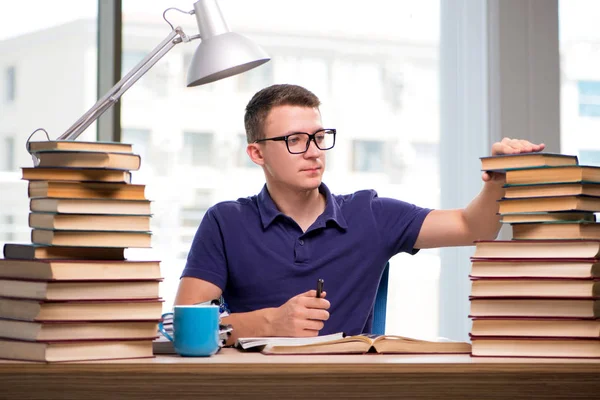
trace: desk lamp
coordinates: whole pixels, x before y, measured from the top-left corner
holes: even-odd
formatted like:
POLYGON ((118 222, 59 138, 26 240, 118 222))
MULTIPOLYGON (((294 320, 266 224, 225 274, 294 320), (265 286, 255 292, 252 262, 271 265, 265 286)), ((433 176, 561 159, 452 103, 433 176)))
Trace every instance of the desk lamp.
MULTIPOLYGON (((118 101, 121 96, 168 52, 177 44, 198 39, 202 39, 193 56, 187 75, 187 87, 191 87, 205 84, 248 71, 265 63, 270 59, 264 50, 248 38, 236 33, 231 32, 223 17, 216 0, 199 0, 194 3, 194 9, 188 12, 173 8, 169 8, 163 12, 163 17, 172 30, 167 37, 118 82, 64 133, 56 140, 61 141, 75 140, 86 128, 96 120, 107 110, 118 101), (191 15, 195 15, 199 30, 198 34, 191 36, 186 35, 180 26, 175 27, 166 19, 165 15, 168 10, 174 10, 191 15)), ((30 155, 29 142, 32 136, 39 130, 49 134, 41 127, 35 130, 28 138, 26 146, 30 155)), ((33 153, 34 166, 40 162, 33 153)))

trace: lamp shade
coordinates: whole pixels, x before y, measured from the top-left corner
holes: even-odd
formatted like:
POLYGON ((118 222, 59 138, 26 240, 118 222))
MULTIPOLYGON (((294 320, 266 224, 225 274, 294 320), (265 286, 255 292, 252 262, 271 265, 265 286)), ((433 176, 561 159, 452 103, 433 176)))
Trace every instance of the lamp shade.
POLYGON ((219 35, 209 37, 201 42, 195 52, 188 70, 187 77, 187 86, 190 87, 205 84, 244 72, 261 65, 270 60, 270 58, 262 48, 246 37, 234 32, 226 32, 219 35))

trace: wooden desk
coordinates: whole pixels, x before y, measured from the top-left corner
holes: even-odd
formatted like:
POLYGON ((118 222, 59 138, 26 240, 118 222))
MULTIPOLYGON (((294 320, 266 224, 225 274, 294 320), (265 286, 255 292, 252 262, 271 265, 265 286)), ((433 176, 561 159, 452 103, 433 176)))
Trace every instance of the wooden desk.
POLYGON ((173 356, 162 356, 152 359, 56 364, 47 364, 0 361, 0 399, 16 400, 21 399, 171 399, 175 400, 209 398, 233 399, 250 398, 284 399, 289 398, 309 398, 313 400, 326 400, 331 398, 360 399, 398 398, 417 399, 445 398, 468 399, 579 399, 600 397, 600 360, 493 359, 471 358, 467 355, 437 356, 378 355, 302 356, 265 356, 255 353, 241 353, 232 349, 226 349, 211 358, 184 358, 173 356))

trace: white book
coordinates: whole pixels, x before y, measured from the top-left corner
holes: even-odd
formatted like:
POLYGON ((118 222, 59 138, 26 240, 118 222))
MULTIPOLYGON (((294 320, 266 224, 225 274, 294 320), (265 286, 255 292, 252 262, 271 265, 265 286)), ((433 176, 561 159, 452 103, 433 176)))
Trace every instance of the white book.
POLYGON ((238 338, 234 346, 245 350, 256 347, 269 345, 272 346, 294 346, 315 344, 335 340, 344 338, 344 333, 341 332, 322 336, 312 337, 252 337, 238 338))

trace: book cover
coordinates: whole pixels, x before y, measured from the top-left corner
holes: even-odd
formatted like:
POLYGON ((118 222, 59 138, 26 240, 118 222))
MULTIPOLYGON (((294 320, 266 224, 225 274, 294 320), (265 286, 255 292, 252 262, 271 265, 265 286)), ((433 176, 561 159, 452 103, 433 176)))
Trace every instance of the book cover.
POLYGON ((478 258, 472 257, 470 277, 477 278, 582 278, 587 279, 600 278, 600 259, 566 259, 532 258, 528 259, 508 258, 504 259, 498 258, 478 258))
POLYGON ((151 215, 151 202, 148 200, 127 200, 105 199, 70 199, 64 198, 60 199, 48 198, 35 198, 30 200, 30 211, 35 212, 68 213, 77 214, 139 215, 151 215))
POLYGON ((571 166, 545 166, 520 169, 514 169, 506 170, 506 184, 532 184, 541 183, 564 182, 576 182, 581 181, 600 182, 600 167, 590 166, 573 165, 571 166))
POLYGON ((162 314, 162 304, 163 300, 159 298, 150 300, 138 299, 108 300, 82 300, 60 301, 45 301, 25 299, 5 298, 0 298, 0 318, 39 322, 50 321, 113 321, 130 320, 153 321, 160 319, 162 314))
POLYGON ((521 338, 481 337, 471 336, 472 346, 472 355, 484 357, 537 357, 568 358, 600 358, 600 340, 596 339, 564 338, 521 338))
POLYGON ((0 338, 30 341, 49 341, 96 340, 113 340, 136 339, 154 340, 157 333, 158 321, 137 321, 133 320, 101 322, 96 321, 44 322, 37 322, 0 319, 0 338))
POLYGON ((94 182, 78 182, 44 181, 30 181, 28 184, 28 197, 33 198, 43 197, 56 198, 108 199, 135 200, 146 200, 145 195, 145 185, 130 184, 124 183, 94 182))
POLYGON ((600 240, 600 223, 592 222, 551 221, 544 221, 546 222, 513 224, 512 226, 513 234, 513 239, 583 239, 600 240))
POLYGON ((471 296, 490 298, 496 297, 500 298, 513 297, 517 298, 540 297, 553 298, 551 297, 564 298, 600 298, 600 281, 589 279, 579 279, 541 278, 514 279, 500 278, 471 278, 471 296))
POLYGON ((97 141, 99 142, 80 141, 68 140, 66 141, 32 141, 28 142, 29 150, 33 153, 45 151, 53 151, 57 150, 64 151, 104 151, 109 152, 132 153, 132 145, 130 144, 119 142, 106 142, 97 141))
POLYGON ((45 151, 36 153, 39 163, 39 167, 59 167, 82 168, 101 168, 134 171, 139 169, 141 164, 141 159, 139 155, 135 154, 92 151, 45 151))
POLYGON ((122 340, 114 341, 110 340, 94 341, 37 342, 33 342, 12 340, 0 339, 0 358, 4 359, 30 361, 47 362, 55 362, 116 359, 139 358, 146 358, 153 357, 152 348, 152 340, 122 340))
POLYGON ((517 317, 542 317, 576 319, 591 319, 600 318, 600 301, 596 299, 590 299, 572 298, 568 299, 546 298, 479 298, 470 296, 470 317, 508 317, 512 318, 517 317))
POLYGON ((475 242, 475 251, 473 256, 477 258, 549 258, 553 259, 560 258, 600 258, 600 241, 596 240, 563 239, 545 240, 524 240, 480 240, 475 242))
POLYGON ((159 286, 160 280, 136 280, 102 281, 98 280, 90 281, 42 281, 7 279, 0 279, 0 297, 9 298, 64 301, 69 300, 106 300, 137 299, 155 299, 159 297, 159 286))
POLYGON ((103 182, 126 183, 131 183, 131 173, 128 171, 107 169, 61 168, 22 167, 22 179, 32 181, 63 181, 86 182, 103 182))
POLYGON ((478 337, 528 337, 533 338, 537 337, 590 338, 600 338, 600 320, 596 319, 573 319, 539 318, 495 318, 474 318, 471 331, 471 335, 478 337))
POLYGON ((109 231, 130 231, 134 232, 145 231, 150 231, 151 216, 137 215, 118 215, 96 214, 77 214, 55 213, 43 213, 31 212, 28 217, 28 223, 29 227, 42 229, 57 230, 86 230, 109 231))
POLYGON ((552 166, 575 165, 579 164, 577 156, 545 152, 533 152, 531 153, 507 154, 498 155, 494 156, 480 157, 483 171, 505 171, 509 169, 520 168, 525 168, 545 166, 552 166))
POLYGON ((562 212, 537 212, 511 213, 499 214, 501 223, 530 223, 535 222, 558 221, 585 222, 584 221, 596 222, 596 215, 592 212, 581 211, 569 212, 560 211, 562 212))
POLYGON ((151 248, 151 232, 104 231, 60 230, 32 229, 31 238, 32 243, 39 244, 68 246, 107 247, 151 248))
POLYGON ((576 182, 559 182, 532 184, 504 185, 505 191, 504 198, 521 198, 559 196, 576 195, 600 196, 600 182, 589 182, 580 181, 576 182))
POLYGON ((0 278, 12 279, 53 281, 94 280, 110 281, 131 280, 157 280, 161 278, 159 261, 111 260, 59 259, 40 259, 36 260, 14 259, 0 259, 0 278))
POLYGON ((95 247, 59 246, 11 243, 6 243, 3 248, 4 257, 7 259, 26 260, 61 259, 82 260, 86 259, 103 260, 125 260, 124 247, 102 248, 95 247))
POLYGON ((571 196, 567 195, 565 196, 531 197, 525 198, 505 198, 498 200, 499 208, 498 212, 501 214, 512 213, 562 211, 582 211, 595 212, 600 211, 600 197, 584 195, 577 195, 571 196))

